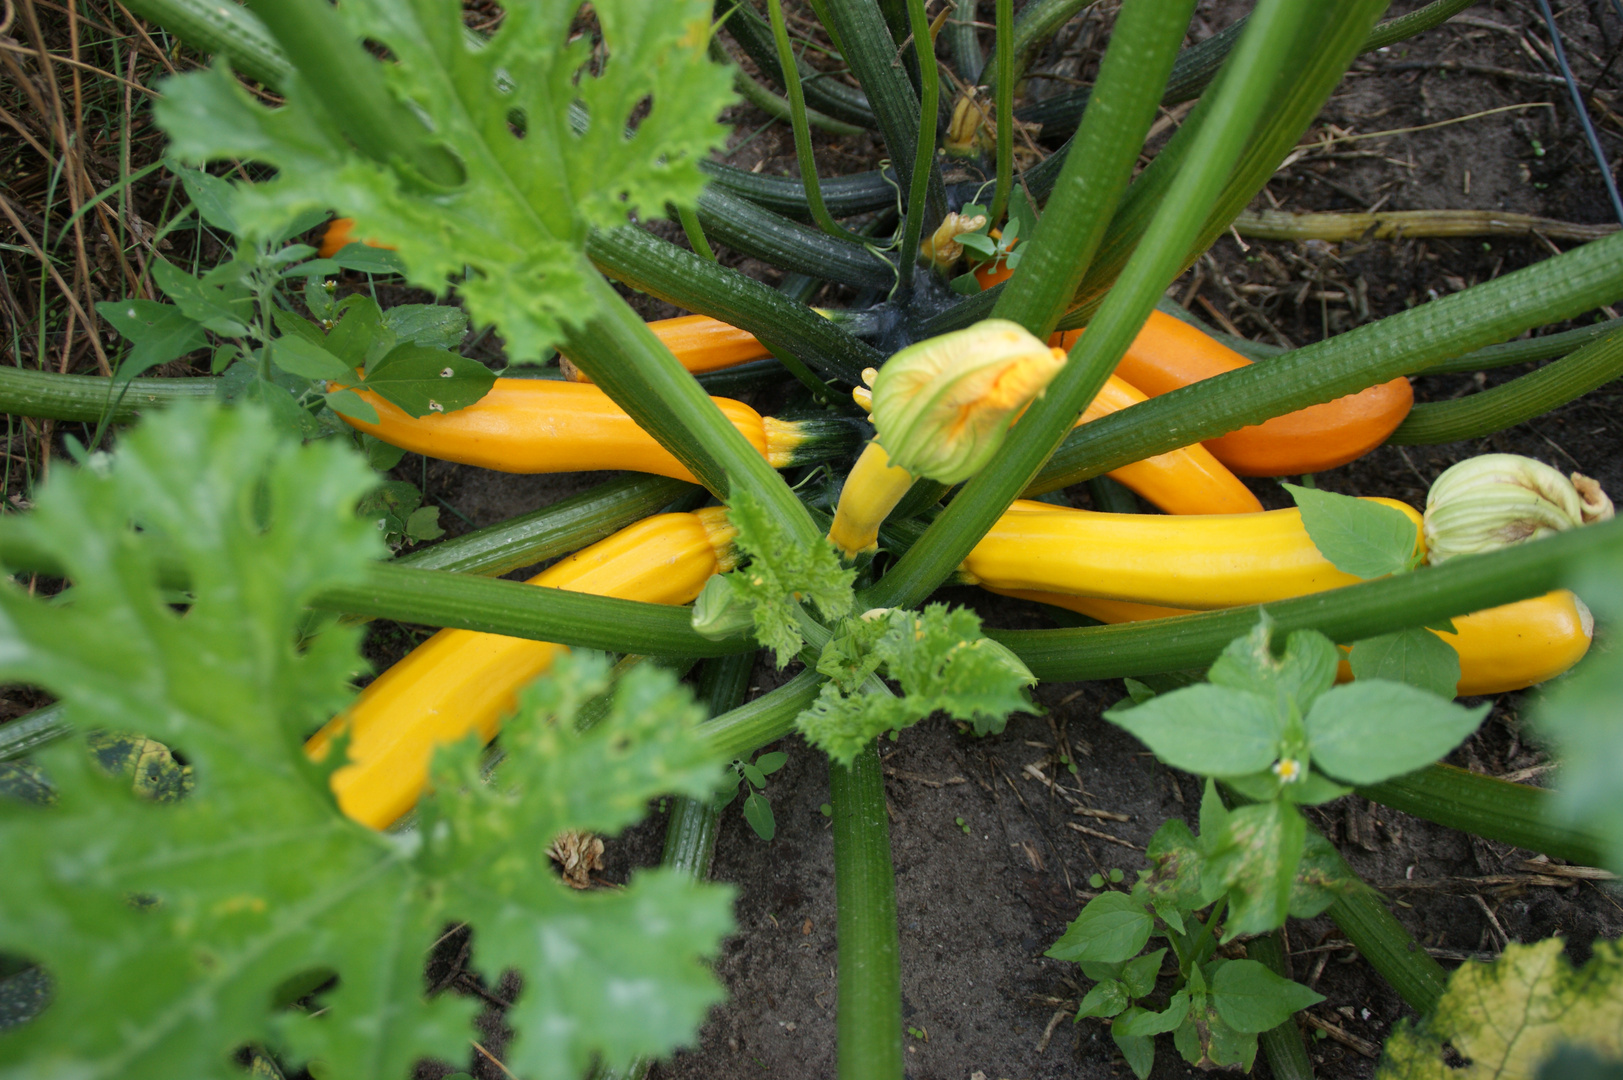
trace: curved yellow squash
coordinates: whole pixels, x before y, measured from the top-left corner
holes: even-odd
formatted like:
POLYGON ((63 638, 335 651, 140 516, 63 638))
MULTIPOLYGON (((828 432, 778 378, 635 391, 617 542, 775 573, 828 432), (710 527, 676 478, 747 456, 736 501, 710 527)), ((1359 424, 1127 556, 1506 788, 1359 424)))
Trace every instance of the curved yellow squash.
MULTIPOLYGON (((1039 590, 1186 608, 1208 609, 1262 603, 1355 583, 1360 579, 1338 570, 1315 549, 1295 508, 1247 514, 1173 516, 1109 514, 1062 508, 1039 502, 1016 501, 965 559, 961 570, 969 581, 996 589, 1039 590)), ((1416 523, 1417 541, 1421 514, 1399 501, 1379 498, 1371 500, 1398 509, 1416 523)))
MULTIPOLYGON (((518 689, 547 670, 565 645, 456 629, 440 630, 368 685, 352 705, 308 740, 305 751, 315 760, 323 759, 334 736, 347 728, 349 763, 333 773, 331 783, 342 810, 352 819, 381 829, 408 812, 426 788, 429 763, 435 746, 460 740, 475 730, 488 742, 499 731, 501 718, 515 707, 518 689)), ((689 513, 662 514, 643 520, 566 558, 529 580, 527 584, 669 605, 691 603, 712 575, 733 568, 732 530, 722 506, 689 513)))
MULTIPOLYGON (((1557 676, 1574 666, 1587 652, 1593 637, 1593 617, 1580 599, 1568 590, 1557 590, 1544 595, 1454 618, 1455 634, 1432 631, 1455 648, 1460 660, 1461 676, 1455 692, 1461 696, 1486 695, 1522 689, 1557 676)), ((1071 610, 1106 623, 1128 622, 1190 614, 1190 610, 1041 591, 992 589, 999 593, 1071 610)), ((1342 661, 1337 681, 1349 681, 1353 678, 1349 663, 1342 661)))

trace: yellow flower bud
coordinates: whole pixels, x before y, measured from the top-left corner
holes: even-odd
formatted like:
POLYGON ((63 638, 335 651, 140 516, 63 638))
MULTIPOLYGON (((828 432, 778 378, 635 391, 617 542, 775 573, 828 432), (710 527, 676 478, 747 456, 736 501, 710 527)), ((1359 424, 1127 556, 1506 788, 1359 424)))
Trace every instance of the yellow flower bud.
POLYGON ((1595 480, 1575 473, 1569 478, 1535 459, 1509 454, 1487 454, 1457 463, 1438 477, 1429 491, 1423 525, 1429 563, 1437 564, 1455 555, 1488 551, 1613 517, 1613 505, 1595 480))
POLYGON ((995 121, 990 106, 977 100, 972 90, 961 95, 955 105, 944 143, 944 148, 950 157, 969 157, 981 152, 996 149, 995 121))
POLYGON ((977 231, 987 224, 987 216, 980 214, 971 216, 961 215, 955 212, 948 212, 934 233, 920 244, 920 257, 928 260, 942 270, 950 269, 963 255, 963 245, 957 241, 957 237, 977 231))
POLYGON ((958 483, 977 473, 997 450, 1013 418, 1041 393, 1065 363, 1065 352, 1050 348, 1019 325, 1005 320, 986 320, 971 327, 917 343, 893 355, 874 379, 871 417, 892 466, 945 483, 958 483))

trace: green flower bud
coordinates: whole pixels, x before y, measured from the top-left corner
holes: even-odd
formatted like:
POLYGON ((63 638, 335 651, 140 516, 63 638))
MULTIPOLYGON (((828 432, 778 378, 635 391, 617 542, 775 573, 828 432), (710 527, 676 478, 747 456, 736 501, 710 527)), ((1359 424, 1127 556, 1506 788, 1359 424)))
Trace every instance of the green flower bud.
POLYGON ((871 417, 891 465, 948 484, 964 481, 984 467, 1000 445, 1013 418, 1041 393, 1064 364, 1065 352, 1051 349, 1017 324, 1004 320, 986 320, 974 326, 915 344, 894 354, 874 378, 871 417))
POLYGON ((691 624, 694 631, 710 640, 721 640, 753 628, 754 622, 751 608, 739 600, 734 593, 731 574, 716 574, 709 579, 698 597, 692 610, 691 624))
POLYGON ((1613 517, 1613 505, 1596 481, 1575 472, 1569 477, 1534 459, 1510 454, 1487 454, 1461 461, 1441 474, 1428 492, 1423 528, 1429 563, 1436 564, 1456 555, 1488 551, 1613 517))

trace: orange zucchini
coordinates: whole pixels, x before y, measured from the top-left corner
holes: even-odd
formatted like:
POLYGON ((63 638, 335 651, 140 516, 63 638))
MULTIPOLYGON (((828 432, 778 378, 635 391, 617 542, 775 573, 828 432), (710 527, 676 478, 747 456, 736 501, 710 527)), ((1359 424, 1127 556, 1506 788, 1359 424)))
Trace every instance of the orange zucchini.
MULTIPOLYGON (((1237 514, 1261 512, 1263 507, 1254 494, 1201 444, 1195 444, 1130 464, 1109 472, 1110 476, 1169 514, 1237 514)), ((1081 416, 1079 425, 1146 400, 1148 396, 1122 378, 1113 374, 1081 416)))
MULTIPOLYGON (((1407 415, 1413 403, 1412 387, 1404 376, 1360 392, 1265 421, 1205 442, 1207 449, 1240 476, 1278 476, 1317 472, 1348 463, 1380 445, 1407 415)), ((1151 397, 1251 364, 1249 360, 1192 326, 1162 312, 1154 310, 1117 367, 1116 373, 1151 397)), ((1069 350, 1083 330, 1072 330, 1057 336, 1052 343, 1069 350)))
MULTIPOLYGON (((344 416, 346 423, 385 442, 425 456, 514 473, 542 473, 626 469, 693 481, 691 473, 596 385, 552 380, 498 378, 490 392, 475 404, 453 412, 415 418, 369 391, 356 391, 378 411, 380 423, 372 424, 344 416)), ((775 468, 795 463, 794 451, 806 441, 800 425, 761 416, 749 406, 730 399, 712 398, 727 418, 775 468)))
MULTIPOLYGON (((409 811, 425 788, 433 748, 476 732, 487 742, 498 733, 502 717, 514 709, 519 688, 548 670, 565 645, 456 629, 440 630, 367 686, 353 704, 309 739, 305 750, 314 760, 322 760, 335 736, 347 730, 349 763, 334 772, 330 781, 342 809, 351 819, 381 829, 409 811)), ((529 580, 531 585, 672 605, 691 603, 712 575, 733 568, 732 531, 723 506, 688 513, 661 514, 644 520, 566 558, 529 580)))
MULTIPOLYGON (((1465 615, 1452 620, 1457 633, 1432 631, 1455 648, 1460 660, 1461 676, 1455 692, 1461 696, 1487 695, 1523 689, 1563 673, 1586 654, 1593 638, 1593 620, 1586 606, 1571 591, 1559 590, 1541 596, 1465 615)), ((1002 594, 1064 608, 1107 623, 1131 622, 1189 614, 1190 610, 1042 591, 993 589, 1002 594)), ((1338 672, 1338 682, 1352 681, 1351 667, 1344 658, 1338 672)))

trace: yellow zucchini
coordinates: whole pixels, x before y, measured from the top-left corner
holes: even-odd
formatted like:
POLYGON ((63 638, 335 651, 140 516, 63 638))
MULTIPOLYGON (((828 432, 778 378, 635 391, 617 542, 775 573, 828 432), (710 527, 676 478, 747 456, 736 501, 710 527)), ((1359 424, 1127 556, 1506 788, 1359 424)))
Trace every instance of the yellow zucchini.
MULTIPOLYGON (((490 392, 476 403, 458 411, 415 418, 369 391, 356 391, 378 411, 379 423, 371 424, 344 416, 350 425, 392 445, 429 457, 515 473, 545 473, 626 469, 692 481, 692 474, 596 385, 552 380, 498 378, 490 392)), ((726 417, 769 462, 780 468, 796 463, 795 450, 808 441, 801 424, 763 417, 745 403, 723 398, 712 398, 726 417)))
MULTIPOLYGON (((424 790, 433 747, 462 739, 475 730, 486 742, 495 737, 503 716, 514 709, 518 689, 548 669, 565 645, 456 629, 440 630, 367 686, 352 705, 308 740, 305 751, 315 760, 323 759, 334 736, 347 729, 349 763, 334 772, 331 783, 342 810, 351 818, 377 829, 387 826, 409 810, 424 790)), ((713 574, 731 570, 734 558, 724 506, 694 512, 655 515, 567 557, 528 581, 533 585, 671 605, 690 603, 713 574)))
MULTIPOLYGON (((997 589, 1039 590, 1179 607, 1206 609, 1261 603, 1354 583, 1360 579, 1338 570, 1315 549, 1295 508, 1248 514, 1177 516, 1108 514, 1057 507, 1039 502, 1017 501, 963 561, 963 579, 997 589)), ((1399 501, 1378 498, 1372 500, 1402 511, 1419 526, 1420 514, 1399 501)))
MULTIPOLYGON (((1462 672, 1456 691, 1459 696, 1487 695, 1522 689, 1547 680, 1570 669, 1586 654, 1593 637, 1593 617, 1580 599, 1568 590, 1557 590, 1544 595, 1454 618, 1455 634, 1433 631, 1457 650, 1462 672)), ((992 589, 1002 594, 1064 608, 1107 623, 1128 622, 1190 614, 1191 610, 1042 591, 992 589)), ((1337 681, 1350 681, 1353 677, 1349 663, 1342 660, 1337 681)))

